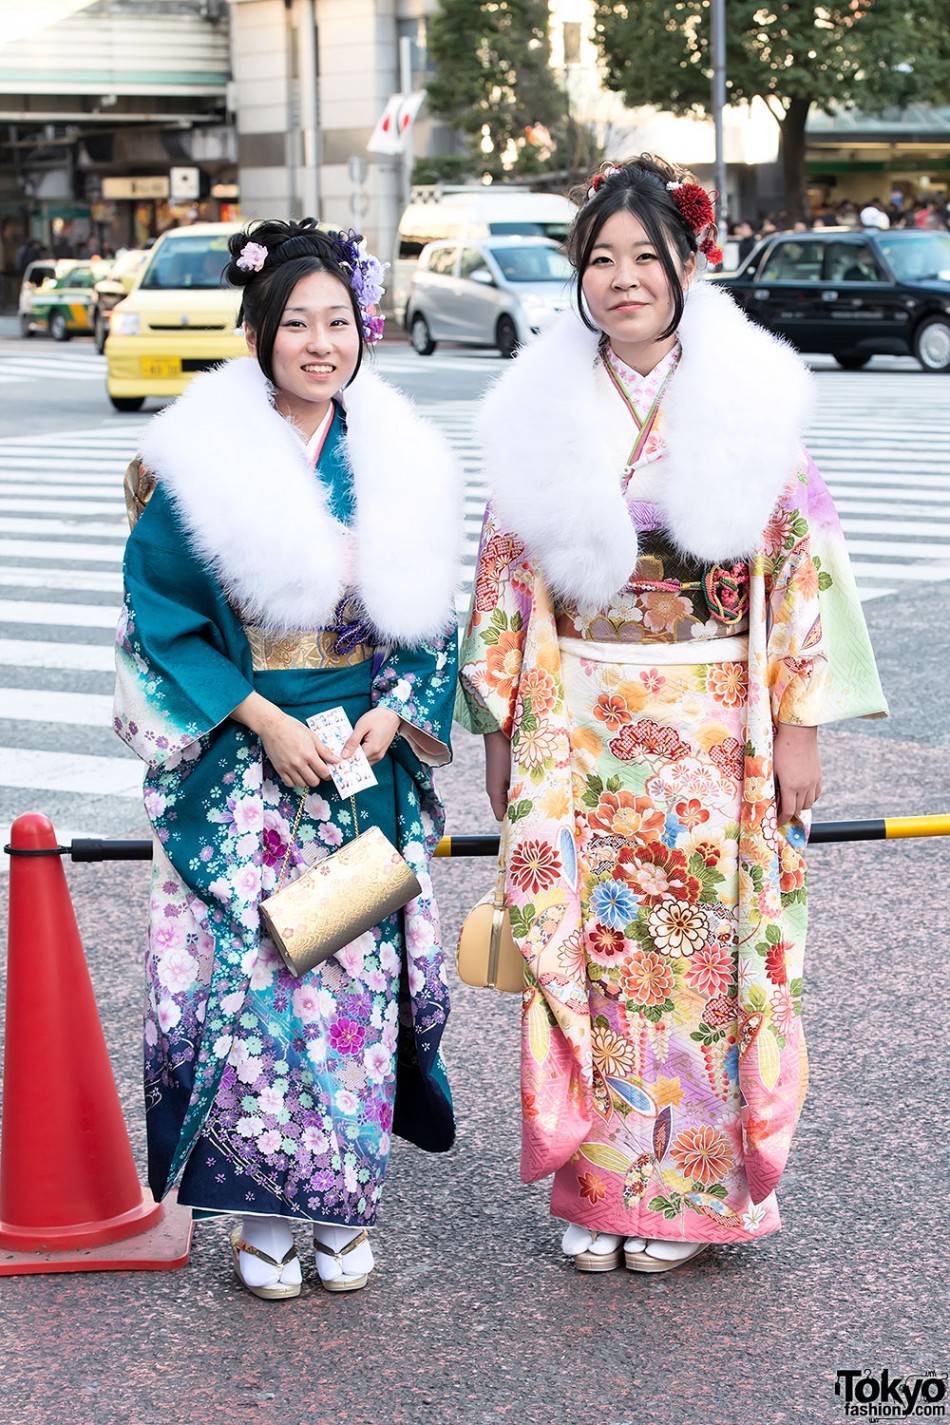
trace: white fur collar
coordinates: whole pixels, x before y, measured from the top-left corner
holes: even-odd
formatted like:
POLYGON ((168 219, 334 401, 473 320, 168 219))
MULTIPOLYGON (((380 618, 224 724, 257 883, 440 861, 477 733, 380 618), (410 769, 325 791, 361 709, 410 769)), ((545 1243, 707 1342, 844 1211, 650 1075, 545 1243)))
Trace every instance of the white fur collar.
MULTIPOLYGON (((746 557, 756 548, 771 513, 798 462, 801 440, 812 412, 812 378, 791 347, 748 321, 724 291, 701 281, 690 289, 679 331, 683 354, 663 402, 664 502, 668 530, 680 548, 708 563, 746 557)), ((603 607, 627 581, 637 561, 637 539, 620 488, 620 474, 607 449, 593 371, 599 335, 586 329, 575 312, 568 312, 538 341, 526 349, 483 401, 477 422, 500 526, 520 536, 554 590, 583 607, 603 607)))
MULTIPOLYGON (((199 555, 210 565, 244 619, 276 633, 323 626, 331 617, 347 574, 347 534, 329 511, 321 483, 313 476, 298 436, 272 405, 273 391, 254 358, 239 358, 194 379, 182 396, 151 422, 142 445, 142 460, 166 487, 199 555)), ((347 413, 346 445, 353 475, 355 500, 356 586, 370 621, 385 642, 411 646, 435 636, 454 619, 462 525, 461 478, 456 458, 440 432, 415 414, 408 399, 364 367, 344 396, 347 413)))

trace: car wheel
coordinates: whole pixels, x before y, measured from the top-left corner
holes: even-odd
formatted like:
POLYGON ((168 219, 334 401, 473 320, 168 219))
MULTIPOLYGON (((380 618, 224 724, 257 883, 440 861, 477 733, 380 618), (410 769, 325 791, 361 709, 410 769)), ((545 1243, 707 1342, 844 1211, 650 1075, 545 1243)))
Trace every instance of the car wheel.
POLYGON ((417 313, 412 316, 410 327, 410 341, 413 348, 419 356, 426 356, 432 354, 436 348, 436 344, 433 340, 427 323, 422 313, 417 313))
POLYGON ((921 323, 914 336, 914 355, 924 370, 931 372, 950 372, 950 323, 944 317, 934 316, 921 323))
POLYGON ((20 318, 20 324, 21 336, 25 338, 30 338, 34 335, 34 331, 30 317, 23 313, 20 318))
POLYGON ((496 344, 499 351, 504 358, 508 359, 513 357, 518 349, 519 343, 516 327, 509 316, 503 315, 498 321, 496 329, 496 344))
POLYGON ((117 411, 125 413, 131 413, 139 411, 142 407, 146 397, 118 397, 110 395, 109 398, 113 406, 117 411))
POLYGON ((69 340, 70 335, 65 314, 61 311, 57 310, 52 313, 49 320, 49 328, 51 336, 58 342, 64 342, 69 340))
POLYGON ((867 353, 850 353, 842 355, 835 355, 835 360, 840 367, 845 370, 859 370, 864 368, 869 362, 871 358, 871 354, 867 353))
POLYGON ((103 313, 97 308, 95 312, 93 327, 96 350, 101 354, 103 353, 107 335, 103 313))

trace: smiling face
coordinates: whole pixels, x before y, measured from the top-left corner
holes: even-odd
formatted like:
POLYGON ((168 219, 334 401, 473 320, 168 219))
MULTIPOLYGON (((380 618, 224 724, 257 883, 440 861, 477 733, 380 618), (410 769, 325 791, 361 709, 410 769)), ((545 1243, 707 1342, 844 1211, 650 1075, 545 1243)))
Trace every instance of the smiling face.
MULTIPOLYGON (((326 272, 316 272, 302 278, 293 288, 275 334, 271 358, 276 409, 295 424, 307 438, 316 430, 326 413, 331 400, 347 383, 356 369, 360 352, 361 336, 347 289, 338 278, 326 272)), ((250 352, 256 355, 257 338, 254 330, 246 326, 245 333, 250 352)))
MULTIPOLYGON (((591 319, 605 333, 618 357, 643 375, 650 371, 675 345, 675 336, 661 337, 673 318, 673 295, 659 254, 640 221, 624 208, 607 219, 601 227, 580 282, 591 319)), ((685 263, 671 250, 672 261, 685 293, 695 273, 696 259, 692 253, 685 263)))

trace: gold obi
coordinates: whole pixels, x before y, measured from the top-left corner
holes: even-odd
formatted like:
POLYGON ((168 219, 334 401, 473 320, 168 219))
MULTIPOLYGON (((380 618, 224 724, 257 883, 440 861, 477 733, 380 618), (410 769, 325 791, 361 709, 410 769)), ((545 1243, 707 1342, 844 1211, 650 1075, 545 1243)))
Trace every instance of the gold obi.
POLYGON ((336 651, 336 631, 323 629, 279 635, 269 635, 259 628, 245 626, 244 630, 251 650, 253 671, 279 671, 301 669, 311 670, 338 669, 357 665, 372 657, 375 650, 373 644, 361 643, 343 655, 336 651))

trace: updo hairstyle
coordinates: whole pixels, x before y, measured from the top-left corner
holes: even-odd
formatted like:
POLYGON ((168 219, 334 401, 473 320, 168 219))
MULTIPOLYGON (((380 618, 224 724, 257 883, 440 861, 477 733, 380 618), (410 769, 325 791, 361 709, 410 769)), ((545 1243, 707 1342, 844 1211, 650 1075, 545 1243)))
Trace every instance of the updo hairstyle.
POLYGON ((238 319, 239 326, 246 322, 256 335, 256 357, 265 376, 273 383, 273 347, 283 314, 294 288, 301 279, 315 273, 324 272, 338 279, 346 291, 360 339, 356 367, 350 381, 354 379, 360 368, 364 349, 363 320, 346 270, 341 265, 334 243, 338 233, 320 229, 314 219, 307 218, 299 221, 264 220, 232 234, 228 242, 230 260, 223 275, 231 285, 243 289, 243 297, 238 319), (267 248, 267 256, 260 271, 247 270, 236 265, 241 252, 249 242, 267 248))
POLYGON ((593 249, 607 220, 620 211, 628 211, 641 223, 656 251, 668 281, 673 300, 673 314, 670 324, 658 339, 662 340, 673 335, 680 323, 684 308, 683 287, 671 255, 671 248, 684 265, 698 250, 697 236, 685 220, 666 185, 670 182, 694 182, 692 175, 655 156, 644 154, 617 165, 603 164, 604 176, 595 193, 588 197, 590 183, 574 188, 569 195, 579 208, 566 239, 567 254, 578 275, 575 298, 581 319, 591 331, 598 330, 586 311, 581 284, 583 275, 590 263, 593 249))

